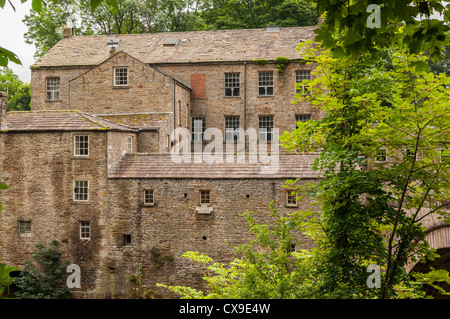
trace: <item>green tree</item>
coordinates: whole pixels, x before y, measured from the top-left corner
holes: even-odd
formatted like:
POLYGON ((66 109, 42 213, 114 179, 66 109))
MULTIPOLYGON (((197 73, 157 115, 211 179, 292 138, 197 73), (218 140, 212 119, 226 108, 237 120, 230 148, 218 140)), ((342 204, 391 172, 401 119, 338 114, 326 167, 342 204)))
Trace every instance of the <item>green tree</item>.
POLYGON ((319 151, 320 155, 314 167, 323 174, 318 183, 298 189, 300 195, 310 195, 321 204, 320 214, 311 220, 324 230, 320 243, 324 251, 323 266, 320 270, 324 276, 322 291, 329 297, 361 297, 367 294, 367 265, 376 264, 382 268, 381 289, 374 291, 376 298, 399 298, 399 286, 414 288, 413 278, 406 273, 405 266, 410 259, 415 260, 438 257, 426 242, 421 222, 429 214, 446 221, 450 218, 443 208, 450 191, 449 151, 446 142, 450 137, 449 90, 445 88, 450 82, 445 74, 438 75, 413 67, 427 62, 424 55, 409 55, 406 49, 380 50, 374 55, 362 55, 357 59, 336 59, 330 51, 321 52, 309 42, 299 48, 308 48, 310 63, 316 63, 315 80, 307 81, 312 90, 311 95, 299 96, 324 112, 326 116, 321 120, 299 123, 297 131, 285 133, 281 140, 289 150, 319 151))
POLYGON ((7 92, 9 96, 13 96, 16 92, 23 84, 23 83, 17 75, 10 69, 6 67, 0 67, 0 91, 7 92))
POLYGON ((10 111, 30 111, 31 109, 31 86, 28 82, 27 84, 23 84, 17 88, 14 94, 8 99, 7 110, 10 111))
POLYGON ((61 260, 62 255, 57 246, 60 244, 54 239, 47 248, 41 242, 35 246, 39 250, 33 254, 34 264, 27 260, 19 277, 14 280, 19 290, 15 295, 19 299, 61 299, 70 297, 70 291, 66 284, 68 275, 66 271, 70 262, 61 260))
POLYGON ((26 44, 34 44, 36 48, 35 55, 36 59, 40 57, 54 46, 59 41, 62 39, 62 35, 63 27, 68 24, 75 25, 77 17, 76 13, 77 11, 73 1, 69 0, 52 0, 46 1, 46 5, 42 7, 42 11, 32 11, 21 21, 27 26, 28 30, 24 35, 26 44))
POLYGON ((314 5, 302 0, 239 0, 212 0, 209 8, 201 11, 200 15, 204 20, 207 28, 212 29, 232 29, 261 28, 270 25, 280 25, 284 27, 309 26, 316 25, 318 20, 318 13, 314 5))
POLYGON ((309 0, 316 3, 319 14, 324 15, 325 19, 320 28, 316 30, 316 41, 321 43, 322 48, 331 50, 340 56, 348 56, 357 57, 362 53, 374 50, 378 47, 387 48, 399 41, 403 42, 410 54, 417 54, 423 51, 428 51, 433 62, 441 56, 444 45, 448 45, 449 35, 449 30, 448 22, 450 18, 450 4, 445 4, 445 1, 433 0, 385 0, 381 1, 373 0, 338 1, 332 0, 309 0), (379 6, 380 26, 372 26, 368 21, 373 22, 371 15, 376 12, 368 7, 371 3, 379 6), (433 13, 440 13, 445 17, 441 20, 432 16, 433 13), (404 32, 399 33, 398 28, 403 28, 404 32))
POLYGON ((8 298, 10 294, 10 292, 9 288, 12 283, 13 285, 14 280, 10 275, 11 272, 15 271, 19 271, 20 269, 13 267, 0 263, 0 299, 3 298, 8 298))
POLYGON ((157 285, 161 287, 165 287, 178 294, 183 298, 210 299, 224 299, 228 298, 239 299, 281 299, 312 298, 317 297, 317 290, 315 285, 318 280, 318 275, 315 270, 315 255, 319 252, 303 250, 294 253, 290 246, 296 242, 293 235, 296 223, 292 217, 282 216, 271 203, 271 212, 272 222, 268 224, 259 223, 250 211, 243 214, 248 223, 250 232, 254 235, 254 239, 248 243, 235 248, 240 257, 227 264, 216 262, 208 256, 197 252, 187 252, 182 256, 206 265, 208 272, 203 278, 207 284, 207 292, 184 286, 169 286, 162 284, 157 285))

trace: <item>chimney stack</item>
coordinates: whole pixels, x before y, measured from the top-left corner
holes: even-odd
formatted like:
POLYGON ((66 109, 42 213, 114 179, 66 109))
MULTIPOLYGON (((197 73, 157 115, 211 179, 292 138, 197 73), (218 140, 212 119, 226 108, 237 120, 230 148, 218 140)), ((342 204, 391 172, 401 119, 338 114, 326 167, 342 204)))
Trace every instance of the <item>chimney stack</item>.
POLYGON ((6 106, 8 101, 8 97, 6 93, 4 92, 0 92, 0 130, 5 130, 7 129, 6 118, 6 106))
POLYGON ((69 38, 73 36, 74 36, 74 28, 66 25, 65 27, 64 25, 63 33, 63 37, 65 38, 69 38))

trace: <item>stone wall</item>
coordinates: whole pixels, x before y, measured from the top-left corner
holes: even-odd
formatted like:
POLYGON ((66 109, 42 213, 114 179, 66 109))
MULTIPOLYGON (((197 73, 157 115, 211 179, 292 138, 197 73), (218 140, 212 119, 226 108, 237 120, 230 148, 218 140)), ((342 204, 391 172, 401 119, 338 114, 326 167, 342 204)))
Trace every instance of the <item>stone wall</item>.
POLYGON ((170 77, 146 65, 123 52, 118 52, 98 66, 74 79, 70 83, 70 106, 75 109, 81 110, 93 114, 153 112, 171 112, 174 107, 174 80, 170 77), (128 67, 128 85, 124 86, 117 86, 113 83, 115 67, 128 67))
MULTIPOLYGON (((230 261, 234 255, 233 247, 245 243, 251 238, 246 221, 241 214, 250 209, 258 220, 266 222, 270 220, 269 202, 273 200, 277 209, 284 214, 293 212, 299 209, 285 206, 285 180, 257 179, 234 180, 228 179, 213 180, 193 179, 110 179, 108 185, 109 204, 108 209, 108 234, 105 238, 108 253, 102 265, 99 288, 96 293, 110 297, 118 297, 126 291, 130 292, 133 286, 129 282, 129 277, 138 271, 138 264, 143 264, 144 285, 159 297, 168 296, 168 290, 154 288, 156 283, 185 285, 199 288, 203 287, 202 268, 197 264, 181 257, 186 251, 195 251, 206 254, 218 261, 230 261), (204 189, 210 190, 212 213, 202 214, 196 210, 200 205, 199 191, 204 189), (143 204, 144 189, 153 189, 155 204, 151 206, 143 204), (131 235, 131 244, 124 244, 123 239, 125 234, 131 235), (165 263, 159 268, 154 259, 160 256, 165 263)), ((312 241, 297 233, 298 244, 296 249, 313 247, 312 241)), ((298 205, 302 208, 312 208, 312 204, 307 201, 298 205)))
POLYGON ((11 187, 0 192, 0 197, 3 207, 0 217, 0 261, 9 265, 21 267, 26 260, 32 260, 31 254, 35 251, 35 244, 40 243, 47 245, 55 238, 61 243, 61 250, 70 261, 79 265, 84 271, 82 279, 82 287, 86 291, 94 288, 102 252, 101 246, 104 231, 109 222, 102 217, 105 212, 107 200, 107 173, 106 132, 92 132, 88 132, 90 139, 90 156, 86 158, 76 158, 73 154, 73 132, 56 132, 0 133, 0 180, 11 187), (73 201, 73 188, 75 179, 89 180, 89 201, 85 203, 73 201), (91 225, 91 236, 89 240, 80 239, 80 221, 89 221, 91 225), (25 237, 19 236, 18 221, 31 221, 31 235, 25 237))
MULTIPOLYGON (((264 65, 256 64, 252 62, 245 63, 195 64, 172 64, 158 65, 159 68, 191 85, 193 89, 190 108, 192 116, 206 116, 206 128, 220 128, 224 135, 225 115, 235 115, 240 117, 240 126, 244 129, 254 128, 258 132, 260 115, 272 115, 274 120, 274 127, 279 129, 280 136, 286 131, 293 131, 296 127, 295 114, 311 114, 311 118, 317 119, 323 116, 307 102, 294 103, 296 91, 295 84, 295 70, 311 70, 312 66, 295 61, 290 63, 284 73, 279 73, 275 63, 271 62, 264 65), (273 71, 274 91, 273 96, 258 96, 258 75, 259 71, 273 71), (225 96, 224 89, 224 73, 240 73, 240 95, 232 97, 225 96)), ((284 153, 284 148, 279 149, 284 153)))
MULTIPOLYGON (((31 111, 42 110, 65 110, 70 109, 69 102, 69 82, 81 74, 89 70, 89 67, 62 67, 57 68, 32 68, 31 73, 31 111), (46 95, 46 79, 49 77, 60 77, 60 100, 54 101, 48 101, 46 95)), ((77 109, 76 106, 72 105, 73 109, 77 109)))

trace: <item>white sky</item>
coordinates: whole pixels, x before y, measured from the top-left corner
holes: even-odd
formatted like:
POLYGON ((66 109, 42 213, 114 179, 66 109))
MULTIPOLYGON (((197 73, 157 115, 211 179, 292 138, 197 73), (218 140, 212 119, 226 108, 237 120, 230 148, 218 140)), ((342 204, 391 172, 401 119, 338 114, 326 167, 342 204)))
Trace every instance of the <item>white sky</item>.
POLYGON ((31 78, 31 74, 30 67, 35 61, 34 57, 35 49, 34 45, 29 45, 25 43, 24 33, 27 33, 27 28, 22 21, 25 15, 28 14, 31 7, 31 0, 29 0, 23 4, 16 0, 11 1, 17 10, 15 12, 7 1, 5 7, 0 10, 0 46, 14 52, 18 56, 22 63, 22 66, 11 62, 8 63, 8 67, 12 69, 20 78, 23 82, 30 82, 31 78))

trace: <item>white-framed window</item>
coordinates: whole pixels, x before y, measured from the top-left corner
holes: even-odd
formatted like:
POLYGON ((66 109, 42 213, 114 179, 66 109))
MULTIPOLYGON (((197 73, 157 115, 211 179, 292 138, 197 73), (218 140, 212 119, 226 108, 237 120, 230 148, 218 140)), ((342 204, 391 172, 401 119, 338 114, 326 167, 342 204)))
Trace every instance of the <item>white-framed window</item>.
POLYGON ((76 180, 74 181, 74 185, 73 200, 76 201, 88 201, 89 199, 89 181, 85 180, 76 180))
POLYGON ((262 141, 272 141, 273 139, 273 129, 274 127, 273 116, 259 116, 259 140, 262 141))
MULTIPOLYGON (((295 114, 295 119, 296 123, 298 122, 305 122, 310 120, 311 118, 311 114, 297 114, 296 116, 295 114)), ((296 128, 298 128, 297 124, 296 124, 296 128)))
POLYGON ((375 161, 380 163, 382 162, 386 162, 387 160, 387 154, 386 149, 379 149, 376 154, 376 158, 375 161))
POLYGON ((155 204, 154 199, 154 190, 152 189, 145 189, 144 192, 144 205, 153 205, 155 204))
POLYGON ((80 227, 80 239, 90 239, 91 230, 90 226, 90 222, 88 221, 80 221, 79 225, 80 227))
POLYGON ((211 203, 210 190, 200 190, 200 203, 203 204, 209 204, 211 203))
POLYGON ((258 73, 258 95, 261 96, 271 96, 275 93, 274 92, 273 71, 263 71, 258 73))
POLYGON ((240 96, 240 73, 225 73, 225 80, 224 78, 225 84, 225 91, 224 93, 226 97, 239 96, 240 96))
POLYGON ((132 136, 128 136, 127 139, 127 153, 131 153, 130 154, 134 152, 134 137, 132 136))
POLYGON ((21 220, 18 222, 19 232, 19 236, 22 237, 30 237, 31 235, 31 221, 25 221, 21 220))
POLYGON ((296 195, 295 191, 291 190, 287 190, 286 193, 286 206, 291 207, 297 207, 297 204, 296 195))
POLYGON ((46 100, 51 101, 59 101, 60 99, 60 78, 58 77, 50 77, 46 78, 46 100))
POLYGON ((129 85, 128 68, 126 67, 115 67, 114 70, 114 86, 127 86, 129 85))
POLYGON ((239 132, 240 120, 239 116, 225 116, 225 137, 226 141, 239 141, 240 135, 239 137, 239 132))
POLYGON ((191 119, 191 123, 192 141, 195 142, 200 142, 204 140, 204 133, 206 129, 206 118, 202 116, 193 116, 191 119))
POLYGON ((298 85, 296 85, 296 93, 300 93, 304 95, 309 94, 310 94, 310 87, 307 85, 301 83, 305 80, 311 80, 311 71, 309 70, 299 70, 297 71, 296 72, 296 84, 300 84, 301 87, 298 87, 298 85))
POLYGON ((89 135, 74 135, 74 155, 77 156, 89 156, 89 135))

